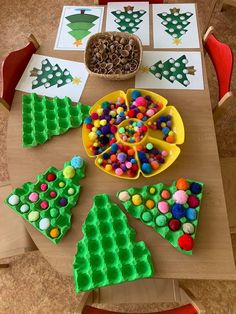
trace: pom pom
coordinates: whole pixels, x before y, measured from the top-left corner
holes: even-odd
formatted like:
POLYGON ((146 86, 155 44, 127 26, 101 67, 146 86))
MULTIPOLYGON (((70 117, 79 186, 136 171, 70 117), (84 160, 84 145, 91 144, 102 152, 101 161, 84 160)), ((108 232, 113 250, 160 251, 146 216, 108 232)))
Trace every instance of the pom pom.
POLYGON ((20 199, 18 195, 14 194, 12 195, 8 198, 8 202, 9 204, 15 206, 13 205, 17 205, 20 201, 20 199))
POLYGON ((192 220, 196 220, 197 216, 197 212, 195 208, 187 208, 186 211, 186 216, 188 219, 194 221, 192 220))
POLYGON ((186 251, 192 250, 193 246, 193 242, 194 244, 192 237, 187 234, 183 234, 185 235, 180 236, 178 240, 178 244, 180 247, 182 249, 186 251))
POLYGON ((187 190, 189 188, 189 184, 186 179, 182 178, 181 178, 177 180, 176 185, 177 189, 182 190, 187 190))
POLYGON ((194 194, 198 194, 202 191, 202 187, 199 183, 195 182, 191 183, 190 187, 190 191, 194 194))
POLYGON ((194 195, 190 195, 188 198, 188 201, 187 201, 189 205, 189 207, 194 208, 198 207, 200 203, 199 199, 195 196, 194 195))
MULTIPOLYGON (((97 120, 99 117, 98 113, 94 112, 91 114, 91 118, 94 120, 97 120)), ((90 121, 90 123, 91 123, 91 122, 90 121)))
POLYGON ((146 174, 150 174, 152 172, 152 168, 149 163, 143 163, 141 167, 142 171, 146 174))
POLYGON ((29 197, 28 197, 31 202, 35 202, 38 201, 39 197, 38 193, 37 192, 34 192, 30 193, 29 197))
POLYGON ((68 166, 63 169, 63 174, 65 178, 70 179, 74 177, 76 172, 75 171, 74 167, 70 166, 68 166))
POLYGON ((141 219, 145 222, 147 223, 148 222, 152 221, 153 218, 152 213, 148 211, 144 211, 141 215, 141 219))
POLYGON ((176 191, 173 195, 173 198, 176 203, 181 204, 185 204, 187 202, 188 196, 186 192, 182 190, 180 190, 176 191))
POLYGON ((141 92, 138 90, 133 90, 131 94, 132 99, 135 100, 139 97, 141 96, 141 92))
POLYGON ((165 215, 158 215, 155 220, 156 225, 160 227, 162 227, 166 225, 167 221, 167 219, 165 215))
POLYGON ((194 232, 194 226, 190 223, 184 223, 182 226, 182 228, 184 232, 184 233, 189 234, 193 234, 194 232))
POLYGON ((133 204, 137 206, 141 204, 142 203, 142 199, 140 195, 138 194, 136 194, 132 196, 132 200, 133 204))
POLYGON ((43 209, 47 209, 49 205, 47 201, 43 201, 40 203, 40 207, 43 209))
POLYGON ((171 196, 169 191, 167 190, 163 190, 161 193, 161 197, 164 199, 169 199, 170 197, 171 196))
POLYGON ((60 234, 59 229, 57 228, 53 228, 52 230, 51 228, 50 235, 52 238, 57 238, 60 234))
POLYGON ((152 200, 147 200, 145 204, 145 205, 148 209, 152 209, 155 205, 155 202, 152 200))
POLYGON ((82 168, 84 163, 83 159, 79 156, 74 156, 71 161, 71 163, 70 161, 72 167, 76 169, 78 168, 82 168))
POLYGON ((49 173, 46 178, 48 182, 49 181, 54 181, 56 179, 56 175, 52 173, 49 173))
POLYGON ((120 201, 124 202, 129 200, 130 198, 130 196, 128 192, 127 191, 124 191, 120 192, 118 197, 120 201))
POLYGON ((41 191, 46 191, 48 187, 49 186, 45 183, 42 183, 40 186, 41 191))
POLYGON ((59 200, 59 205, 63 207, 67 205, 68 203, 67 199, 63 197, 59 200))
POLYGON ((177 219, 171 219, 168 224, 169 228, 173 231, 175 231, 179 230, 181 226, 181 222, 177 219))
POLYGON ((172 214, 174 218, 179 219, 185 216, 185 207, 184 209, 183 205, 179 204, 174 204, 172 207, 172 214))
POLYGON ((169 210, 169 206, 167 202, 163 201, 162 201, 158 203, 158 208, 161 213, 167 213, 169 210))

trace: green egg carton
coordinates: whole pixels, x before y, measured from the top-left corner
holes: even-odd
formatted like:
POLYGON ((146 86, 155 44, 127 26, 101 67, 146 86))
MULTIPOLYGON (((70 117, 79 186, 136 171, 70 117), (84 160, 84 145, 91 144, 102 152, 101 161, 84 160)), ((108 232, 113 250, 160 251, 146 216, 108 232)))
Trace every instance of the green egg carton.
POLYGON ((75 106, 67 96, 62 99, 55 97, 51 99, 45 96, 41 97, 34 93, 22 95, 22 139, 23 147, 34 147, 40 144, 43 144, 53 136, 63 134, 71 128, 76 128, 80 126, 85 118, 88 114, 90 107, 79 102, 75 106))
POLYGON ((145 186, 141 188, 132 188, 118 192, 117 197, 123 204, 128 213, 140 220, 146 225, 151 227, 164 238, 172 244, 176 249, 185 254, 191 255, 198 224, 203 188, 203 183, 193 180, 180 178, 179 180, 173 182, 172 185, 168 186, 162 183, 145 186), (183 200, 179 197, 179 193, 184 196, 183 200), (184 199, 188 199, 183 203, 184 199), (181 187, 181 182, 184 183, 181 187), (177 191, 182 191, 176 194, 177 191))
POLYGON ((77 245, 77 252, 74 258, 73 269, 75 288, 77 293, 109 285, 120 284, 120 283, 153 276, 153 267, 150 253, 144 242, 135 242, 135 230, 128 225, 127 217, 115 203, 111 202, 107 194, 101 194, 95 196, 93 200, 93 205, 88 214, 87 218, 83 224, 82 229, 84 235, 77 245))
POLYGON ((55 244, 57 244, 71 227, 71 209, 77 204, 80 191, 80 187, 79 183, 81 179, 85 177, 85 164, 82 158, 78 156, 74 156, 70 162, 66 162, 63 169, 59 170, 54 167, 50 167, 43 173, 37 176, 37 179, 35 183, 29 182, 23 184, 21 188, 14 189, 10 195, 6 198, 5 203, 18 214, 26 220, 40 232, 55 244))

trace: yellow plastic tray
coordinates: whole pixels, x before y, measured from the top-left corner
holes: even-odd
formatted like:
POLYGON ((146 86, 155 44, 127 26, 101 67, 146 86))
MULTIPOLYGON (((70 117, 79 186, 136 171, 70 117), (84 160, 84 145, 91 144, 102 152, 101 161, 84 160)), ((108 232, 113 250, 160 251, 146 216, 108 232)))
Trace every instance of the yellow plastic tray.
MULTIPOLYGON (((175 143, 170 144, 163 140, 163 133, 159 130, 153 130, 149 128, 143 139, 138 143, 127 143, 122 140, 117 132, 115 136, 118 144, 120 143, 132 147, 135 151, 135 158, 137 161, 139 168, 136 177, 130 177, 125 173, 121 176, 116 175, 112 169, 109 173, 99 164, 98 160, 103 157, 101 156, 111 150, 110 146, 99 155, 93 155, 89 148, 92 144, 88 136, 90 130, 86 128, 86 124, 83 124, 82 132, 83 144, 89 157, 95 158, 95 165, 103 171, 115 177, 133 180, 137 179, 140 175, 140 173, 145 177, 151 177, 165 170, 173 164, 180 154, 181 150, 176 144, 183 144, 185 137, 184 125, 181 116, 174 106, 167 106, 168 101, 162 96, 147 90, 138 89, 140 91, 142 96, 150 95, 152 99, 162 104, 162 109, 146 121, 142 121, 146 126, 149 121, 155 121, 159 116, 171 114, 172 118, 172 129, 175 134, 175 143), (165 157, 165 163, 161 164, 159 168, 148 175, 143 173, 141 169, 136 146, 139 145, 144 145, 149 142, 153 144, 154 147, 160 150, 165 150, 169 153, 167 157, 165 157)), ((99 99, 90 110, 89 114, 91 114, 99 109, 104 101, 109 101, 116 102, 117 98, 120 97, 124 98, 128 109, 130 104, 132 91, 136 89, 128 89, 126 94, 121 90, 115 91, 99 99)), ((121 122, 117 127, 128 125, 128 119, 121 122)), ((131 119, 134 120, 141 121, 136 119, 131 119)))

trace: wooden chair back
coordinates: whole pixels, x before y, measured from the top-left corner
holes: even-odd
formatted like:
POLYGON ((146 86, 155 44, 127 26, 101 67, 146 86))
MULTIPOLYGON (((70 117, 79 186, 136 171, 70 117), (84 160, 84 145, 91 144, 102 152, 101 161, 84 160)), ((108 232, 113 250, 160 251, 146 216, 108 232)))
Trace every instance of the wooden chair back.
POLYGON ((8 54, 4 59, 1 66, 1 77, 0 82, 1 80, 0 101, 0 109, 3 109, 5 111, 10 111, 11 106, 12 102, 14 96, 15 88, 23 73, 31 57, 36 51, 39 47, 38 43, 34 36, 31 34, 28 38, 29 43, 23 48, 19 50, 14 51, 8 54))

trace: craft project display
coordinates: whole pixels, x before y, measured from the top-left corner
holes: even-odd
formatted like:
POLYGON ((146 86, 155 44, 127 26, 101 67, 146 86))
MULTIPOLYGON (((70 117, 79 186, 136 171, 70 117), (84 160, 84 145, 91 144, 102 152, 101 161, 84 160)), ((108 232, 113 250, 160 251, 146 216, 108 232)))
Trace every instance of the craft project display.
POLYGON ((109 2, 107 8, 107 12, 106 31, 114 31, 127 32, 132 34, 136 34, 141 40, 144 45, 149 45, 149 2, 109 2))
POLYGON ((70 98, 66 97, 63 100, 57 97, 50 99, 45 96, 41 97, 33 93, 31 94, 26 94, 22 96, 22 142, 24 147, 33 147, 44 143, 53 136, 62 134, 66 132, 71 128, 75 128, 80 126, 85 118, 88 114, 90 106, 79 103, 76 105, 72 105, 70 98))
POLYGON ((141 172, 144 177, 149 177, 157 174, 169 167, 176 159, 180 152, 180 148, 175 144, 182 144, 184 141, 184 128, 182 120, 177 110, 172 106, 167 106, 167 100, 163 97, 150 91, 130 89, 126 94, 122 91, 117 91, 105 96, 94 104, 89 113, 89 116, 85 118, 83 128, 83 141, 86 152, 91 157, 96 157, 95 164, 102 170, 117 177, 128 179, 137 179, 141 172))
POLYGON ((73 6, 64 6, 62 13, 59 27, 55 45, 55 49, 62 50, 84 50, 89 37, 93 34, 101 31, 102 25, 104 7, 89 7, 83 6, 79 7, 73 6))
POLYGON ((79 183, 81 179, 85 177, 85 164, 82 158, 78 156, 74 156, 70 162, 66 162, 62 170, 52 167, 48 168, 44 173, 38 175, 36 183, 28 182, 23 184, 21 188, 14 189, 10 195, 5 199, 6 204, 22 217, 26 220, 40 232, 55 244, 59 242, 70 228, 71 224, 71 210, 77 203, 80 191, 80 187, 79 183))
POLYGON ((22 91, 31 93, 32 92, 37 92, 37 94, 45 96, 54 97, 56 96, 62 98, 70 95, 71 100, 77 102, 81 95, 88 77, 88 74, 83 63, 71 61, 55 58, 39 55, 33 54, 21 78, 16 87, 16 89, 22 91))
POLYGON ((176 249, 185 254, 192 255, 192 251, 198 223, 201 201, 203 193, 203 183, 188 179, 180 178, 169 186, 162 183, 141 187, 143 188, 132 188, 118 192, 117 195, 118 199, 122 202, 126 210, 134 217, 140 220, 145 224, 151 227, 164 238, 170 242, 176 249))
POLYGON ((133 77, 138 70, 140 66, 141 62, 142 48, 141 42, 137 36, 131 35, 126 33, 122 34, 118 32, 107 32, 99 34, 93 35, 88 42, 85 54, 86 65, 90 74, 96 75, 104 78, 118 80, 122 80, 127 79, 133 77))
POLYGON ((202 69, 201 54, 200 52, 174 52, 169 51, 163 52, 164 51, 149 52, 145 51, 143 54, 143 58, 142 65, 140 69, 135 78, 135 87, 140 88, 142 87, 166 89, 204 89, 202 69))
POLYGON ((111 202, 107 194, 101 194, 94 197, 93 204, 82 227, 83 237, 77 244, 77 252, 74 258, 73 269, 75 288, 77 293, 109 285, 113 285, 153 276, 153 267, 150 253, 144 242, 135 242, 135 230, 129 226, 126 216, 115 203, 111 202))
POLYGON ((189 4, 157 4, 153 5, 153 21, 154 43, 154 48, 173 48, 177 47, 184 48, 199 48, 199 38, 197 25, 195 4, 189 4))

